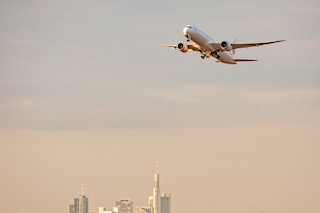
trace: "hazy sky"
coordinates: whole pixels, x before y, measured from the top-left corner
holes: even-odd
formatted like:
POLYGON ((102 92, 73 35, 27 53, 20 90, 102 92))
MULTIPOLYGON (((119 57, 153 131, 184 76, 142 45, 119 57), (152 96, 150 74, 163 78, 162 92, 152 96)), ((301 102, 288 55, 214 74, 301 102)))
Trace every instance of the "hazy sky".
POLYGON ((198 212, 203 213, 252 213, 265 212, 320 213, 320 37, 320 2, 315 0, 299 1, 284 0, 256 1, 157 1, 137 0, 133 1, 91 0, 0 0, 0 213, 68 213, 68 206, 81 192, 81 180, 85 181, 85 193, 89 198, 89 210, 97 213, 99 205, 111 208, 115 200, 131 197, 136 205, 146 205, 148 196, 152 194, 155 161, 159 159, 161 192, 172 192, 172 213, 198 212), (186 41, 181 31, 186 24, 195 25, 218 41, 255 42, 286 39, 286 42, 255 48, 237 50, 235 58, 259 59, 258 62, 233 65, 215 63, 213 59, 202 60, 199 53, 185 53, 160 47, 159 43, 172 44, 186 41))

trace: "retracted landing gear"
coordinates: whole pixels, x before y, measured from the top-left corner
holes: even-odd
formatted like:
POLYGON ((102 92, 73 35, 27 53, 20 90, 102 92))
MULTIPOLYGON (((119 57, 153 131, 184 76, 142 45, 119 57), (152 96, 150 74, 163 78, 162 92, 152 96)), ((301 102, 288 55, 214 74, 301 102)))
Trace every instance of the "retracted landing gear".
POLYGON ((202 59, 206 59, 204 58, 207 57, 209 58, 209 56, 207 52, 205 51, 200 51, 201 57, 202 59))

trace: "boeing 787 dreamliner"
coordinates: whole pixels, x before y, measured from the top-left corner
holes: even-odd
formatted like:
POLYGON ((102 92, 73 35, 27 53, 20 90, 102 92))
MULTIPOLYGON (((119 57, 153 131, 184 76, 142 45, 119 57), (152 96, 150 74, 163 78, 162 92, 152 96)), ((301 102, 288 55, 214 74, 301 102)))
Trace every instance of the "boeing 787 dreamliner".
POLYGON ((194 26, 186 25, 183 30, 184 35, 187 39, 187 43, 180 43, 176 45, 167 45, 161 44, 162 46, 177 49, 184 53, 190 50, 196 51, 200 52, 202 59, 211 57, 215 58, 217 62, 220 62, 228 64, 235 64, 239 62, 258 61, 257 60, 247 59, 234 59, 233 56, 235 52, 235 49, 241 48, 245 48, 264 45, 269 44, 282 42, 286 40, 280 40, 267 42, 253 43, 246 43, 242 44, 238 43, 230 43, 226 41, 219 43, 216 42, 204 32, 194 26))

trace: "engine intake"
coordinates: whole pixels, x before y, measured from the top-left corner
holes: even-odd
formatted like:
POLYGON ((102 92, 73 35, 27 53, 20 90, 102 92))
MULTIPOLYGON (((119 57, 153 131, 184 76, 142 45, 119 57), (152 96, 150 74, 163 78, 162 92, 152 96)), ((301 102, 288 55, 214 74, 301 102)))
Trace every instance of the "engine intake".
POLYGON ((221 42, 220 46, 222 50, 227 51, 229 51, 233 49, 232 45, 226 41, 222 41, 224 42, 221 42))
POLYGON ((180 51, 184 53, 188 51, 189 49, 187 45, 183 43, 179 43, 177 46, 180 51))

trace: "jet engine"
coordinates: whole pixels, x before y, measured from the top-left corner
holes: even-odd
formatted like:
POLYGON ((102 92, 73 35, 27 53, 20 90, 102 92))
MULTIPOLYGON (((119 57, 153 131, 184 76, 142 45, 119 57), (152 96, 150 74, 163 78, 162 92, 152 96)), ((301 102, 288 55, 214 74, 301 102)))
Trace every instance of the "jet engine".
POLYGON ((229 51, 233 49, 232 45, 226 41, 222 41, 224 42, 221 42, 220 46, 222 50, 227 51, 229 51))
POLYGON ((179 43, 177 46, 180 51, 184 53, 188 51, 189 49, 187 45, 183 43, 179 43))

